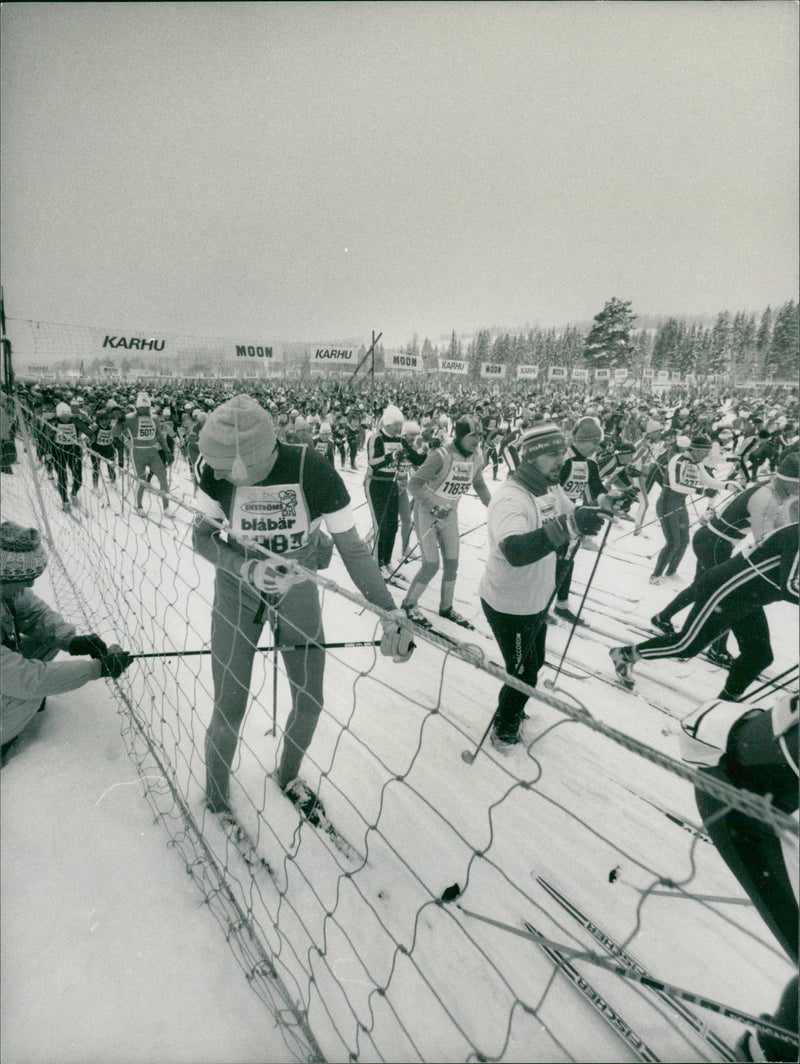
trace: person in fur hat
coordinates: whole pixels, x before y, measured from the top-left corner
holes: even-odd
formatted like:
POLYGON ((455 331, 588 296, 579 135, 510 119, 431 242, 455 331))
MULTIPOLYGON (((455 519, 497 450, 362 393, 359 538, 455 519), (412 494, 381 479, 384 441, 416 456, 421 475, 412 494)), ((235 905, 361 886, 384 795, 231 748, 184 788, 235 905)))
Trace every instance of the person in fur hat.
POLYGON ((7 521, 0 524, 0 625, 2 629, 2 648, 0 655, 0 740, 4 764, 14 743, 44 705, 45 697, 78 689, 89 681, 103 677, 118 678, 131 662, 130 655, 117 646, 108 647, 100 636, 94 633, 78 635, 75 626, 68 623, 31 591, 31 587, 48 564, 38 530, 7 521), (61 649, 82 660, 71 662, 52 661, 61 649))

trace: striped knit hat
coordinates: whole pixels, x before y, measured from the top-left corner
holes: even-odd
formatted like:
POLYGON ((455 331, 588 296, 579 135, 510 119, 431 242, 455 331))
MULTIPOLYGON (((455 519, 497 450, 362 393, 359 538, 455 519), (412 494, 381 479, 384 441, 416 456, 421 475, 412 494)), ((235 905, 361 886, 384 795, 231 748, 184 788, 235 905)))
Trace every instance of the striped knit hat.
POLYGON ((42 574, 47 564, 47 560, 41 544, 39 531, 34 528, 24 528, 12 522, 3 522, 0 526, 0 578, 5 583, 35 579, 42 574))
POLYGON ((518 450, 522 460, 530 460, 542 454, 553 453, 565 450, 566 444, 564 435, 557 425, 551 422, 540 421, 535 423, 521 435, 518 445, 518 450))

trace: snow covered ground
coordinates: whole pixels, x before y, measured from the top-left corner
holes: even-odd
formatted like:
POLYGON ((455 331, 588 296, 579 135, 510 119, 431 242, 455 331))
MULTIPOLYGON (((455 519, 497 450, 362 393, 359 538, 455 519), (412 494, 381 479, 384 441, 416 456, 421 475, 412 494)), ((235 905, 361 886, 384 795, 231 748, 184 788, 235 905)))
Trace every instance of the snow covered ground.
MULTIPOLYGON (((792 969, 714 849, 690 830, 699 821, 690 784, 539 701, 529 703, 525 747, 506 759, 487 746, 471 765, 460 756, 475 749, 497 702, 498 679, 421 639, 409 664, 397 666, 364 647, 330 651, 326 668, 326 707, 303 770, 337 825, 367 861, 351 863, 296 817, 271 780, 289 694, 278 675, 278 736, 271 737, 272 655, 256 669, 235 772, 234 807, 275 874, 250 873, 202 808, 202 740, 211 702, 208 663, 203 656, 142 661, 131 667, 120 686, 132 705, 142 709, 215 853, 226 863, 248 916, 262 929, 292 996, 306 1008, 312 1029, 327 1059, 425 1060, 604 1061, 638 1059, 616 1029, 602 1020, 537 945, 468 915, 467 910, 521 929, 524 919, 557 942, 586 949, 595 945, 537 881, 540 876, 569 898, 659 978, 755 1014, 773 1009, 792 969), (460 887, 459 904, 437 902, 453 883, 460 887)), ((102 681, 49 701, 32 737, 2 771, 2 1055, 5 1062, 274 1061, 288 1059, 286 1044, 224 943, 224 936, 153 816, 119 731, 127 728, 123 702, 102 681)), ((191 553, 185 519, 160 524, 135 517, 112 489, 107 507, 90 495, 78 520, 57 511, 51 485, 42 486, 58 550, 102 632, 137 650, 201 647, 208 639, 210 568, 191 553)), ((702 660, 637 666, 637 693, 614 686, 608 646, 643 638, 637 629, 694 573, 691 550, 681 565, 682 584, 653 587, 646 581, 662 539, 657 524, 635 537, 620 523, 601 558, 585 608, 593 633, 576 632, 565 666, 589 679, 561 675, 552 694, 583 704, 597 721, 675 758, 677 718, 721 688, 723 673, 702 660)), ((719 1052, 648 990, 579 961, 581 973, 661 1060, 720 1060, 719 1052)), ((494 662, 500 659, 476 598, 486 542, 483 506, 468 496, 461 503, 462 552, 456 607, 476 624, 475 633, 436 622, 494 662)), ((376 636, 375 618, 331 590, 323 591, 328 640, 367 640, 376 636)), ((768 608, 777 672, 797 659, 797 611, 782 603, 768 608)), ((3 517, 33 521, 23 469, 3 482, 3 517)), ((36 591, 79 609, 52 563, 36 591)), ((369 527, 360 474, 343 471, 363 532, 369 527)), ((571 602, 576 609, 597 554, 579 552, 571 602)), ((735 1042, 742 1026, 693 1007, 726 1044, 735 1042)), ((561 626, 548 629, 548 661, 557 665, 568 634, 561 626)), ((337 557, 324 576, 352 587, 337 557)), ((178 467, 174 489, 191 496, 184 467, 178 467)), ((436 611, 439 585, 435 579, 422 604, 436 611)))

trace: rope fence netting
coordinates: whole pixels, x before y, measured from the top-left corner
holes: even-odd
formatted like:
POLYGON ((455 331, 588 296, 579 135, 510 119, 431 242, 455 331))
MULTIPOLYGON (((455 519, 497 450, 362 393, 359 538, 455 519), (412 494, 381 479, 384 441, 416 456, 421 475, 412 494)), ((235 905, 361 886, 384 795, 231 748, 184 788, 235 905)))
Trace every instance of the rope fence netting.
POLYGON ((692 787, 699 786, 791 843, 797 823, 764 799, 708 778, 678 760, 674 734, 654 709, 637 736, 603 722, 573 693, 529 689, 492 662, 491 645, 418 633, 412 661, 399 665, 379 654, 380 613, 355 592, 338 558, 316 580, 327 634, 323 712, 300 769, 349 847, 304 820, 281 792, 275 777, 290 698, 283 660, 267 623, 256 658, 231 778, 231 806, 242 831, 235 837, 205 805, 205 740, 215 698, 209 649, 215 572, 192 548, 192 482, 180 456, 173 467, 169 517, 156 491, 145 494, 146 517, 135 513, 135 477, 118 467, 115 484, 101 474, 95 494, 84 487, 78 507, 66 512, 36 446, 36 425, 21 410, 25 446, 3 499, 3 518, 36 522, 48 546, 53 597, 63 616, 140 656, 114 685, 123 739, 141 778, 146 799, 217 921, 251 985, 280 1026, 289 1058, 300 1060, 542 1060, 620 1059, 619 1027, 608 1022, 608 1010, 637 1032, 626 1052, 642 1059, 725 1059, 741 1028, 728 1018, 713 1018, 720 1035, 710 1036, 705 1014, 694 1025, 651 991, 601 968, 589 969, 592 991, 608 1005, 605 1025, 582 1006, 547 952, 470 916, 474 910, 523 930, 527 920, 550 939, 592 954, 595 945, 540 886, 553 883, 660 977, 756 1013, 769 1009, 790 968, 693 816, 692 787), (495 705, 501 681, 530 693, 524 750, 506 759, 489 747, 470 760, 495 705), (762 992, 742 990, 742 971, 762 992))

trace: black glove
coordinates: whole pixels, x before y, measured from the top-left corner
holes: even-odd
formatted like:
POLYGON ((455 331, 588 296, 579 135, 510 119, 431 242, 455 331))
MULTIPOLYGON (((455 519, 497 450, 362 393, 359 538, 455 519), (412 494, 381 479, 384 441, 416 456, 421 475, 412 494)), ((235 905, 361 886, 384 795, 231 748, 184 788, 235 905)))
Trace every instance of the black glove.
POLYGON ((582 506, 578 506, 568 518, 568 524, 571 532, 573 523, 576 530, 576 534, 581 535, 594 535, 600 531, 603 525, 603 518, 598 507, 582 506))
POLYGON ((108 652, 108 648, 105 642, 97 635, 93 633, 81 636, 75 636, 69 643, 68 651, 71 656, 89 656, 94 659, 102 658, 108 652))
POLYGON ((632 486, 626 489, 619 498, 613 501, 613 508, 618 512, 627 514, 638 496, 638 488, 632 486))
POLYGON ((130 653, 123 650, 117 646, 111 646, 105 655, 100 658, 101 666, 101 677, 110 677, 116 680, 120 676, 131 663, 132 659, 130 653))

